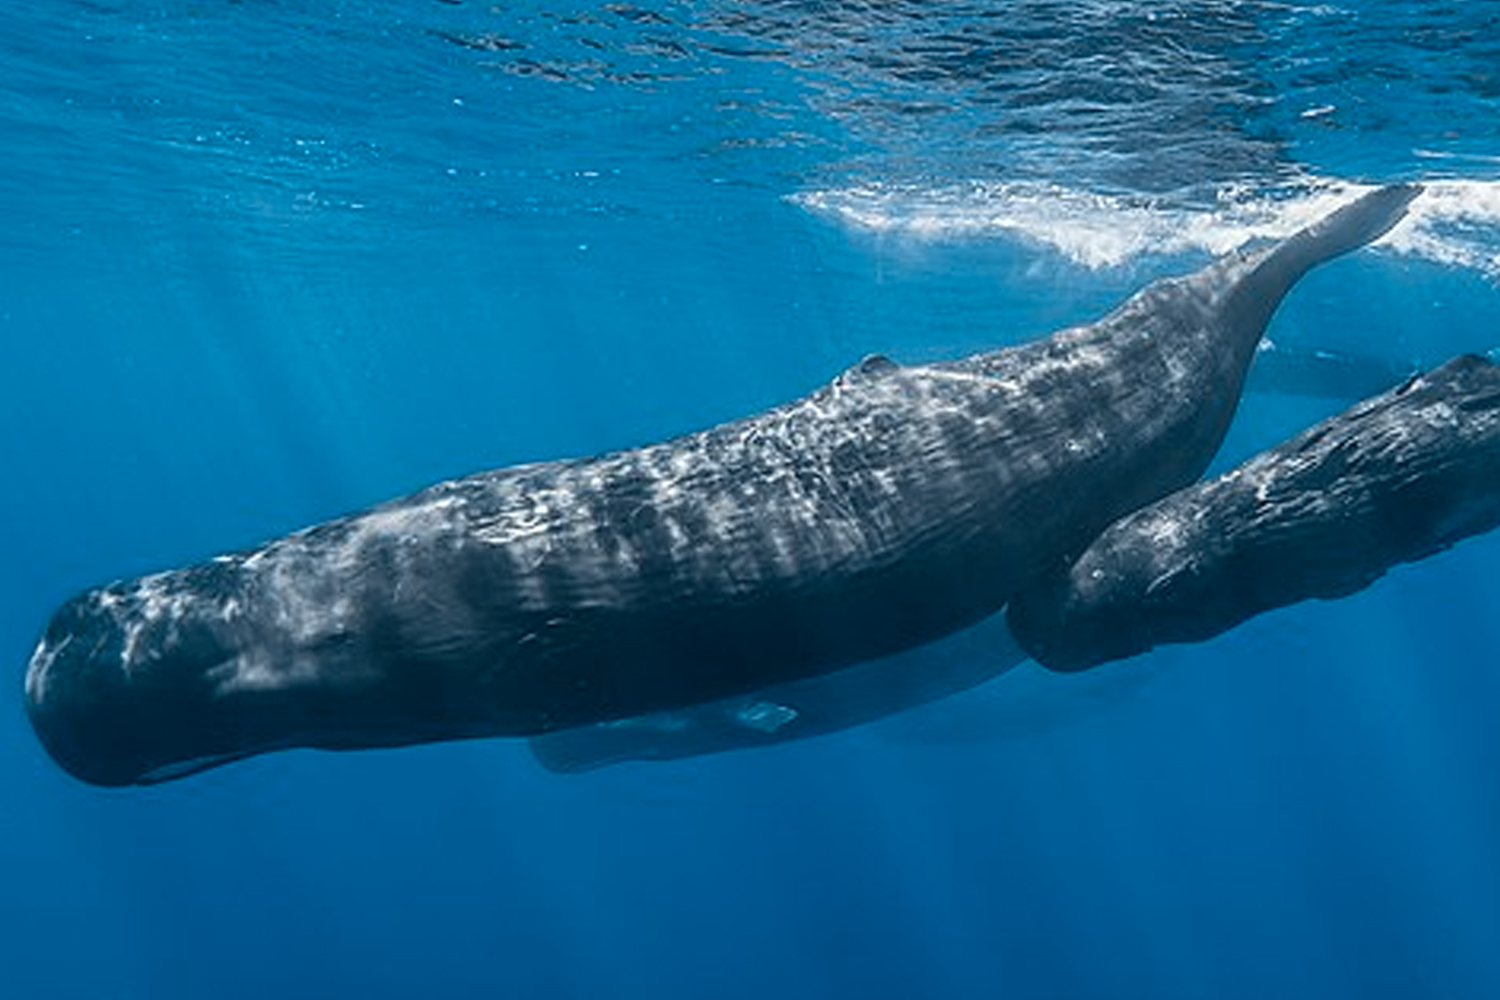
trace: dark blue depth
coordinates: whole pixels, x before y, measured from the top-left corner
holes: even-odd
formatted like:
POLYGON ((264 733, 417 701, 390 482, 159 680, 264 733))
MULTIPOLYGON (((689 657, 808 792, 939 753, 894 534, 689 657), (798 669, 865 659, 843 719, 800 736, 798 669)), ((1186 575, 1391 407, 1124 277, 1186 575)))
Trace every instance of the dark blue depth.
MULTIPOLYGON (((751 412, 807 391, 870 352, 913 361, 993 347, 1091 318, 1153 276, 1198 265, 1203 255, 1142 253, 1093 271, 1026 237, 984 231, 936 239, 863 229, 794 200, 824 189, 1025 184, 1096 193, 1163 214, 1215 211, 1220 193, 1245 190, 1271 204, 1326 180, 1457 182, 1458 227, 1479 258, 1363 253, 1312 275, 1277 317, 1276 339, 1428 363, 1500 344, 1500 209, 1500 3, 1233 4, 687 3, 534 7, 431 0, 359 3, 61 0, 0 15, 0 644, 10 693, 0 701, 0 994, 18 998, 510 997, 527 998, 1401 998, 1500 994, 1500 739, 1498 537, 1476 539, 1342 602, 1291 607, 1205 645, 1161 651, 1145 687, 1015 711, 984 700, 938 706, 917 725, 869 730, 771 751, 562 777, 543 773, 519 743, 484 742, 381 753, 272 755, 157 789, 107 793, 71 782, 42 755, 21 709, 20 679, 37 632, 57 603, 87 585, 198 560, 475 469, 636 444, 751 412)), ((1273 444, 1341 403, 1248 396, 1224 460, 1273 444)))

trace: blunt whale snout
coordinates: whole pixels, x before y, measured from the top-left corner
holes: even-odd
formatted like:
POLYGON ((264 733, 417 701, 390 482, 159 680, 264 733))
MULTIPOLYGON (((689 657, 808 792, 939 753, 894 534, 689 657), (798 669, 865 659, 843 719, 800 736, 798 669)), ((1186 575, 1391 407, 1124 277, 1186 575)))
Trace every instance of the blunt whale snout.
POLYGON ((154 756, 169 760, 172 752, 150 746, 180 728, 175 724, 159 732, 168 712, 153 712, 148 708, 150 683, 135 679, 127 672, 129 638, 118 617, 108 609, 106 591, 91 591, 68 602, 55 614, 29 663, 25 685, 27 710, 35 733, 52 758, 72 775, 90 783, 109 786, 129 784, 151 769, 154 756))
POLYGON ((234 659, 235 653, 205 624, 179 612, 165 621, 141 611, 127 591, 114 587, 92 590, 70 600, 54 616, 30 660, 25 681, 26 706, 34 731, 50 755, 69 773, 88 783, 109 786, 149 783, 190 773, 243 756, 253 738, 245 723, 253 717, 241 708, 227 706, 214 687, 216 668, 234 659))

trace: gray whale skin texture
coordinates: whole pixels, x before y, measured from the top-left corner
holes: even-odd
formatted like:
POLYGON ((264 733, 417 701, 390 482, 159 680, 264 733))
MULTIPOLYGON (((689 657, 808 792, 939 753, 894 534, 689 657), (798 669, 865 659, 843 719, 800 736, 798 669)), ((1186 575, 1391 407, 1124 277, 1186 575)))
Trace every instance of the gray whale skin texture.
POLYGON ((1420 188, 1401 184, 1369 192, 1304 231, 1262 250, 1229 254, 1194 275, 1152 283, 1101 320, 1021 346, 912 368, 872 357, 811 395, 753 417, 640 449, 477 474, 197 565, 94 588, 63 604, 46 627, 28 667, 24 694, 35 733, 54 760, 78 779, 106 786, 160 782, 262 752, 295 747, 358 749, 487 736, 528 736, 702 704, 827 674, 930 642, 983 620, 1087 547, 1110 523, 1196 481, 1219 448, 1267 322, 1286 293, 1310 268, 1379 237, 1397 223, 1420 188))
POLYGON ((775 744, 832 732, 896 713, 989 681, 1028 655, 1053 671, 1077 671, 1142 653, 1159 644, 1205 641, 1258 614, 1308 599, 1345 597, 1371 584, 1394 565, 1426 558, 1500 524, 1500 365, 1468 354, 1338 414, 1216 479, 1181 490, 1112 523, 1077 560, 1013 597, 1005 612, 962 634, 963 643, 938 655, 888 657, 829 675, 700 706, 545 734, 530 739, 534 756, 548 770, 571 773, 629 761, 674 759, 775 744))

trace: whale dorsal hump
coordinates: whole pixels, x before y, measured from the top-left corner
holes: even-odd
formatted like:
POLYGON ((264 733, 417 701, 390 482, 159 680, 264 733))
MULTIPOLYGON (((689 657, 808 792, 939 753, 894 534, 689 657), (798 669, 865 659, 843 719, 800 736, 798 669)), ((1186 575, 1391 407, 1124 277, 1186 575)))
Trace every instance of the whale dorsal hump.
POLYGON ((898 370, 901 366, 889 357, 883 354, 871 354, 866 356, 854 366, 844 373, 844 379, 865 379, 881 377, 898 370))

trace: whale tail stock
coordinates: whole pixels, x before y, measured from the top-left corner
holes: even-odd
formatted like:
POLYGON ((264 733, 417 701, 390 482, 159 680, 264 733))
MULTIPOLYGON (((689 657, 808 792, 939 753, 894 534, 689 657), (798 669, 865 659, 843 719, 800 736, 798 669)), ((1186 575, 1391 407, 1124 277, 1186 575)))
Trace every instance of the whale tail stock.
POLYGON ((1402 183, 1380 187, 1363 195, 1279 244, 1263 265, 1285 269, 1293 282, 1313 266, 1377 240, 1397 225, 1405 215, 1408 206, 1423 190, 1423 186, 1415 183, 1402 183))
POLYGON ((1231 270, 1244 269, 1244 273, 1233 285, 1236 312, 1242 320, 1262 329, 1287 292, 1313 268, 1381 238, 1404 218, 1409 205, 1424 190, 1421 184, 1401 183, 1376 188, 1273 246, 1227 259, 1222 266, 1231 270))

